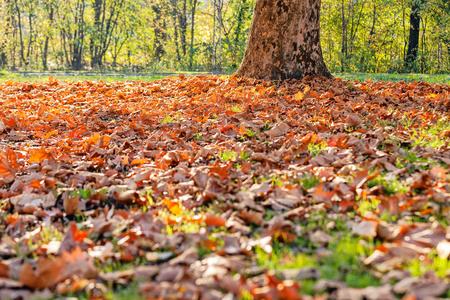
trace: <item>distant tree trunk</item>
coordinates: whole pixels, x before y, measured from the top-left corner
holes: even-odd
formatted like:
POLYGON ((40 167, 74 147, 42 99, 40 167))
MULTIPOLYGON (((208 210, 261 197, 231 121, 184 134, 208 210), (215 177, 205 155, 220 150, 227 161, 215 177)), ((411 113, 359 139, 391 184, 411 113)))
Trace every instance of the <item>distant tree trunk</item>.
POLYGON ((99 67, 101 68, 107 51, 111 43, 113 33, 117 26, 119 17, 122 12, 122 9, 124 4, 124 0, 114 0, 110 1, 102 0, 92 0, 92 4, 94 11, 94 23, 93 32, 91 35, 89 48, 91 59, 91 68, 99 67))
POLYGON ((342 32, 341 51, 341 71, 344 72, 346 68, 345 68, 347 56, 347 22, 345 16, 345 0, 342 0, 341 5, 341 14, 342 32))
POLYGON ((191 35, 189 59, 189 69, 192 69, 193 64, 194 50, 194 29, 195 21, 194 23, 195 18, 195 14, 196 10, 197 0, 192 0, 191 13, 191 35))
POLYGON ((179 42, 178 37, 180 37, 182 57, 186 55, 187 44, 186 40, 187 26, 187 0, 169 0, 172 6, 173 15, 174 19, 174 37, 176 49, 177 56, 177 60, 180 61, 181 57, 179 49, 179 42), (177 3, 181 1, 182 5, 181 11, 179 8, 177 3))
POLYGON ((94 12, 94 29, 95 33, 91 35, 89 48, 90 52, 91 60, 91 67, 94 68, 97 66, 101 66, 101 58, 99 54, 100 50, 100 40, 98 37, 102 34, 101 21, 102 11, 105 5, 104 0, 93 0, 92 5, 94 12))
POLYGON ((240 38, 242 31, 242 25, 244 16, 244 12, 246 1, 247 0, 242 0, 242 2, 243 6, 239 6, 239 9, 236 21, 236 29, 234 33, 234 38, 232 50, 232 68, 236 68, 237 66, 237 62, 238 54, 237 56, 239 46, 240 38))
POLYGON ((270 80, 281 80, 291 78, 301 78, 308 75, 314 76, 319 75, 327 77, 332 77, 323 60, 320 39, 320 8, 321 0, 257 0, 244 59, 237 73, 242 76, 270 80))
POLYGON ((34 31, 33 26, 33 20, 32 22, 33 14, 33 2, 35 1, 31 1, 29 4, 28 19, 29 33, 29 37, 27 49, 27 53, 25 57, 26 61, 26 65, 30 64, 31 49, 32 51, 33 35, 34 31))
POLYGON ((375 34, 376 16, 376 4, 374 0, 373 3, 373 9, 372 26, 369 35, 369 40, 368 42, 369 46, 373 43, 374 43, 375 34))
POLYGON ((75 15, 75 19, 76 28, 74 32, 71 48, 72 48, 72 70, 82 70, 82 56, 84 48, 84 29, 85 21, 84 23, 85 4, 85 0, 77 0, 77 6, 75 15))
POLYGON ((4 40, 2 40, 0 48, 0 68, 3 68, 7 66, 8 62, 7 48, 8 44, 8 37, 10 33, 9 32, 11 24, 10 2, 11 1, 7 0, 5 1, 6 5, 6 14, 5 27, 5 31, 4 40))
POLYGON ((447 52, 448 66, 450 69, 450 39, 448 39, 446 40, 447 48, 447 52))
POLYGON ((164 44, 163 42, 165 41, 167 35, 166 30, 166 24, 165 19, 166 15, 164 12, 164 8, 159 5, 155 4, 150 8, 155 12, 155 16, 153 20, 154 36, 154 40, 153 44, 154 54, 153 61, 159 62, 161 58, 165 53, 164 44))
POLYGON ((181 60, 179 48, 178 34, 177 17, 177 11, 176 6, 173 10, 174 26, 174 39, 176 51, 177 59, 177 61, 179 61, 181 60))
POLYGON ((186 39, 187 31, 187 1, 183 0, 183 6, 182 11, 178 11, 178 15, 180 30, 180 37, 182 50, 183 56, 186 56, 187 43, 186 39))
MULTIPOLYGON (((48 49, 50 37, 50 35, 47 28, 47 32, 45 37, 44 46, 43 56, 42 60, 43 68, 44 70, 48 70, 48 49)), ((49 1, 49 12, 48 19, 49 17, 50 26, 54 25, 53 24, 54 7, 52 1, 49 1)))
POLYGON ((25 64, 24 51, 24 44, 22 32, 21 15, 19 6, 17 0, 15 0, 15 7, 17 15, 17 19, 18 23, 17 25, 19 33, 20 47, 20 53, 19 51, 20 57, 20 65, 21 67, 24 62, 25 64))
POLYGON ((416 69, 415 68, 414 64, 417 58, 418 48, 419 44, 420 26, 420 9, 421 5, 420 0, 412 0, 412 7, 410 17, 410 29, 408 46, 405 64, 407 69, 410 70, 416 69))

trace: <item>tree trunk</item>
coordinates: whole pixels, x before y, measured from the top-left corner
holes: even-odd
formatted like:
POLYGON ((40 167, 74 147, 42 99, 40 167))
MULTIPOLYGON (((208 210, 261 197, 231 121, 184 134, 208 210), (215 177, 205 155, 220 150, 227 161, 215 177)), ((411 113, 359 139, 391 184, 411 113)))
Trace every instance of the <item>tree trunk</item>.
POLYGON ((162 6, 158 4, 151 5, 151 9, 155 12, 155 16, 153 20, 154 36, 154 40, 153 47, 154 51, 153 60, 158 63, 161 59, 161 58, 166 52, 164 48, 165 41, 167 37, 167 31, 165 19, 167 15, 165 10, 162 6))
POLYGON ((187 29, 187 1, 183 0, 183 6, 182 11, 178 11, 178 15, 180 30, 180 37, 183 56, 183 57, 186 56, 187 43, 186 39, 187 29))
POLYGON ((191 6, 191 35, 189 59, 189 69, 192 70, 194 53, 194 31, 195 21, 194 23, 195 18, 195 14, 196 10, 197 0, 192 0, 193 2, 191 6))
MULTIPOLYGON (((45 37, 44 47, 42 65, 43 63, 43 68, 44 70, 48 70, 48 51, 50 36, 49 30, 48 28, 45 37)), ((50 1, 48 5, 49 5, 49 12, 48 19, 51 27, 52 25, 53 27, 53 18, 54 10, 53 3, 50 1)))
POLYGON ((410 16, 410 30, 408 46, 406 58, 406 68, 409 70, 415 69, 414 66, 414 62, 416 61, 417 57, 419 43, 420 27, 420 5, 419 0, 413 0, 413 3, 410 16))
POLYGON ((291 78, 301 78, 308 75, 332 77, 323 60, 320 42, 320 8, 321 0, 257 0, 244 59, 236 75, 269 80, 281 80, 291 78))
POLYGON ((21 13, 19 8, 17 0, 15 2, 15 6, 17 14, 17 18, 18 22, 17 26, 19 31, 20 45, 20 68, 24 62, 25 64, 24 51, 24 45, 22 31, 21 17, 21 13))
POLYGON ((8 49, 8 39, 10 34, 11 18, 11 12, 9 0, 5 0, 6 12, 5 29, 4 38, 2 41, 2 43, 0 51, 0 68, 2 68, 7 67, 8 61, 8 53, 7 55, 8 49))
POLYGON ((238 52, 241 33, 242 29, 242 25, 244 17, 244 9, 246 9, 246 1, 248 0, 242 0, 242 6, 238 7, 239 11, 238 12, 237 19, 235 22, 236 24, 236 28, 234 33, 234 37, 232 49, 232 67, 233 69, 237 67, 238 59, 237 61, 238 56, 238 52))
POLYGON ((101 67, 100 47, 102 31, 102 26, 101 22, 102 10, 104 10, 104 6, 106 5, 103 0, 92 0, 92 6, 94 10, 94 33, 91 35, 89 49, 90 47, 91 64, 92 69, 96 67, 101 67))
POLYGON ((345 2, 346 1, 342 0, 341 5, 341 12, 342 32, 341 51, 341 72, 344 72, 346 68, 347 54, 347 22, 345 16, 345 2))

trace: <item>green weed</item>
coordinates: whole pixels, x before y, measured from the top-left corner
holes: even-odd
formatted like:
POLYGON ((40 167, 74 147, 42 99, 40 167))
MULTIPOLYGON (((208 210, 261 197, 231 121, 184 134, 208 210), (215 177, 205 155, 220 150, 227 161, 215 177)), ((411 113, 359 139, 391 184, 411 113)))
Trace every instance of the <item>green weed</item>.
POLYGON ((174 123, 174 118, 169 115, 166 115, 161 121, 160 119, 160 123, 165 124, 169 124, 174 123))
POLYGON ((243 111, 241 107, 237 105, 233 105, 235 106, 231 107, 231 111, 236 112, 234 113, 239 113, 243 111))
POLYGON ((242 150, 239 156, 239 158, 244 159, 242 160, 250 161, 251 157, 251 153, 249 151, 243 150, 242 150))
POLYGON ((203 138, 202 134, 200 133, 194 133, 193 136, 196 140, 202 140, 203 138))
POLYGON ((378 212, 378 207, 381 202, 380 200, 376 199, 365 199, 357 201, 358 207, 357 212, 358 210, 359 215, 363 216, 366 212, 378 212))
POLYGON ((428 128, 417 131, 414 129, 411 137, 414 141, 413 146, 418 145, 425 147, 429 147, 438 148, 446 144, 450 140, 447 138, 441 136, 444 131, 450 131, 450 121, 439 120, 436 125, 428 127, 428 128))
POLYGON ((448 274, 447 274, 450 269, 450 261, 445 258, 441 258, 434 252, 428 255, 427 259, 424 260, 416 259, 405 267, 411 272, 412 276, 420 276, 429 271, 435 271, 438 276, 443 278, 447 278, 448 274))
POLYGON ((246 135, 251 138, 254 137, 258 136, 257 135, 257 132, 251 129, 247 128, 245 131, 245 135, 246 135))
POLYGON ((313 187, 319 183, 320 181, 320 179, 316 176, 311 174, 307 174, 300 179, 300 185, 306 190, 307 190, 313 187))
POLYGON ((404 193, 408 192, 408 187, 405 183, 399 182, 398 177, 392 178, 388 180, 384 179, 381 175, 378 175, 378 176, 370 180, 366 183, 368 188, 371 188, 377 186, 382 186, 384 191, 386 195, 392 195, 398 193, 404 193))
MULTIPOLYGON (((330 254, 322 257, 311 254, 311 255, 300 252, 293 254, 293 249, 276 241, 273 244, 273 250, 270 255, 258 247, 255 249, 256 255, 256 260, 259 265, 270 270, 280 271, 286 269, 297 269, 305 267, 313 267, 318 269, 321 273, 321 277, 326 279, 343 281, 351 287, 358 287, 377 286, 381 284, 378 279, 371 275, 361 261, 361 257, 365 257, 370 255, 371 250, 363 247, 359 242, 359 238, 353 237, 348 233, 343 236, 331 242, 327 248, 330 254)), ((306 285, 305 292, 310 293, 312 292, 313 281, 305 281, 301 283, 306 285)), ((299 245, 296 240, 295 245, 299 245)))
POLYGON ((326 147, 326 143, 309 143, 308 147, 308 151, 310 151, 311 157, 313 157, 321 153, 323 149, 327 148, 326 147))
POLYGON ((238 158, 238 154, 232 150, 226 149, 227 150, 221 151, 219 152, 219 156, 222 161, 226 162, 230 160, 234 160, 237 156, 238 158))

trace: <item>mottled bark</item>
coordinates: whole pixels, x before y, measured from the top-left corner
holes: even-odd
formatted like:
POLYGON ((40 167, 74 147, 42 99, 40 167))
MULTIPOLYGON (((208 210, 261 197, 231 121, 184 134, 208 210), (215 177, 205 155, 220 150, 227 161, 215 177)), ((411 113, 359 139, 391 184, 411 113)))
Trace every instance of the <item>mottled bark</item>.
POLYGON ((281 80, 291 78, 301 78, 308 75, 332 77, 323 60, 320 42, 320 8, 321 0, 257 0, 246 50, 243 61, 236 74, 247 77, 271 80, 281 80))

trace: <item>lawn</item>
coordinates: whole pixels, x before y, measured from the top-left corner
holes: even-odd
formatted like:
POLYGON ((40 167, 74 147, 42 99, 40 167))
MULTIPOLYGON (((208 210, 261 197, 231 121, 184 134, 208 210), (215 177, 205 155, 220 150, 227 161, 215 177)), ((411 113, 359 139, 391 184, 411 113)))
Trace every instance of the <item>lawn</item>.
POLYGON ((308 78, 283 82, 265 82, 225 75, 216 76, 136 77, 91 77, 89 82, 82 75, 68 78, 55 76, 48 78, 0 78, 0 182, 1 216, 0 271, 2 286, 0 298, 52 298, 70 296, 86 299, 101 297, 112 299, 223 299, 309 299, 314 295, 342 299, 379 299, 449 297, 450 215, 450 147, 450 86, 413 81, 419 79, 448 84, 448 76, 399 78, 392 75, 378 75, 372 80, 361 75, 336 79, 308 78))

